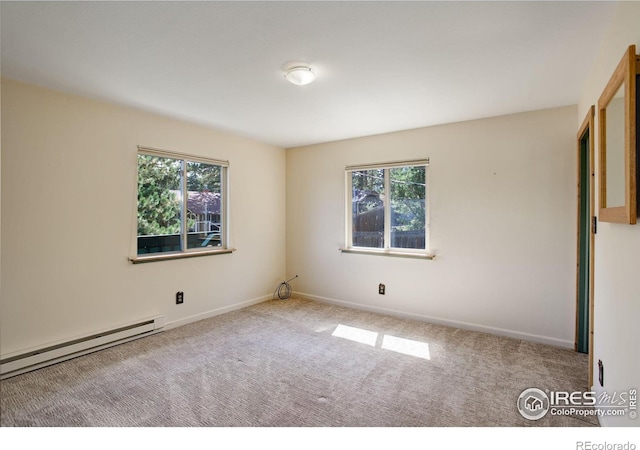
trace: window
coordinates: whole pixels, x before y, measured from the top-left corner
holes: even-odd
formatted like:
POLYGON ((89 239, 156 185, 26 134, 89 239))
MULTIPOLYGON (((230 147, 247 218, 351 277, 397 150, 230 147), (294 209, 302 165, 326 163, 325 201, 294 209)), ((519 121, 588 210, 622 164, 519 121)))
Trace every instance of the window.
POLYGON ((428 206, 427 175, 428 159, 415 161, 354 166, 346 167, 347 187, 347 225, 346 236, 347 248, 342 251, 378 252, 384 254, 428 256, 428 206))
POLYGON ((227 207, 226 186, 228 162, 211 160, 139 147, 138 156, 137 224, 137 257, 133 262, 189 256, 195 256, 207 253, 225 253, 227 248, 227 236, 226 213, 227 207))

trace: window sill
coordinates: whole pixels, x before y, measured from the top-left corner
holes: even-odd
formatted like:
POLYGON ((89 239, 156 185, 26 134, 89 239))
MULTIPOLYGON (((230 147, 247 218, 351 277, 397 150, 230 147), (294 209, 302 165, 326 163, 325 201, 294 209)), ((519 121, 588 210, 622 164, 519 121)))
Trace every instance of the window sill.
POLYGON ((229 249, 220 249, 200 251, 173 253, 163 253, 150 255, 138 256, 129 259, 130 263, 136 264, 160 261, 188 258, 213 255, 228 254, 237 250, 234 247, 229 249))
POLYGON ((408 252, 404 252, 395 250, 372 250, 361 248, 339 248, 341 253, 346 253, 361 254, 381 256, 397 257, 406 258, 420 259, 431 260, 435 259, 436 255, 427 253, 408 252))

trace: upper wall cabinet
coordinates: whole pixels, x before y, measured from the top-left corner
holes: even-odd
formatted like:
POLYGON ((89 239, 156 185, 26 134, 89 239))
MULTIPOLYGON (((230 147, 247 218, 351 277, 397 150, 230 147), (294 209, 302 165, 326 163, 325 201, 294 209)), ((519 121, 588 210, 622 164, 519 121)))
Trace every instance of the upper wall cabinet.
POLYGON ((631 224, 635 224, 638 212, 637 193, 638 166, 637 159, 638 152, 636 135, 638 112, 637 92, 636 87, 640 72, 640 56, 636 55, 636 48, 633 44, 627 50, 608 83, 598 102, 599 118, 599 180, 600 185, 599 208, 599 221, 631 224))

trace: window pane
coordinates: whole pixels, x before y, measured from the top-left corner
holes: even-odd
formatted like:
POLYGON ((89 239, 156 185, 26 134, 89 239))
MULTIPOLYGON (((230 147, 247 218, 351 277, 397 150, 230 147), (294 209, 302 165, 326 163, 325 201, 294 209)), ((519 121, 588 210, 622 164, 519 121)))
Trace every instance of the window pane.
POLYGON ((384 248, 384 169, 375 169, 373 170, 364 170, 352 172, 352 246, 363 247, 384 248))
POLYGON ((426 191, 425 180, 425 166, 412 166, 390 169, 391 243, 391 248, 402 248, 425 249, 425 195, 426 191))
POLYGON ((187 188, 188 192, 187 207, 187 221, 188 227, 187 248, 197 248, 218 247, 222 246, 222 221, 221 182, 221 166, 195 162, 187 162, 187 188))
POLYGON ((140 154, 138 158, 138 254, 177 251, 182 251, 181 238, 181 174, 182 161, 174 159, 140 154))

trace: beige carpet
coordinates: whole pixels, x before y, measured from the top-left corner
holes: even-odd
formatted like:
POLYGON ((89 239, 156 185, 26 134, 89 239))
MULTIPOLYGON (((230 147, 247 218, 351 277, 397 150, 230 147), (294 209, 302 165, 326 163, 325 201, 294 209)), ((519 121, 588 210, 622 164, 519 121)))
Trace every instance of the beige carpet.
POLYGON ((5 426, 191 426, 246 426, 251 427, 320 426, 349 427, 456 426, 597 426, 597 418, 549 416, 534 422, 522 418, 516 408, 516 399, 525 388, 574 391, 587 389, 587 355, 543 345, 375 314, 299 299, 271 301, 195 323, 15 377, 0 382, 0 425, 5 426))

